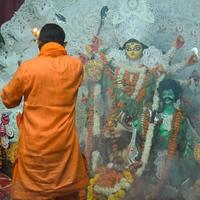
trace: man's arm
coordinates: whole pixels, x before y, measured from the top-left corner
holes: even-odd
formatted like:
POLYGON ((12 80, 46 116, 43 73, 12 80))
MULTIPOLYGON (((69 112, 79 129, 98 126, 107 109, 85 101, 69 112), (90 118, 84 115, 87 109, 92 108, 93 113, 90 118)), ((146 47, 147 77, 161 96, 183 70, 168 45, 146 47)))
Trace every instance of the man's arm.
POLYGON ((3 88, 1 92, 0 91, 1 100, 3 103, 7 108, 11 108, 15 107, 19 105, 23 96, 24 91, 23 90, 24 74, 22 70, 22 68, 20 65, 12 78, 7 85, 3 88))

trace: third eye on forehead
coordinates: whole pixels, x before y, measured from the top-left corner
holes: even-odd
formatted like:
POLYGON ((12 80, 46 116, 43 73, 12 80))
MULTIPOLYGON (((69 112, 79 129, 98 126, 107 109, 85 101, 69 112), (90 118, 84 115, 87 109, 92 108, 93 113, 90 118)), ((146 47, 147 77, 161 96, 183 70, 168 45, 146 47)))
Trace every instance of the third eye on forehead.
POLYGON ((128 51, 140 51, 141 49, 141 45, 137 43, 129 43, 131 44, 127 44, 125 49, 128 51))

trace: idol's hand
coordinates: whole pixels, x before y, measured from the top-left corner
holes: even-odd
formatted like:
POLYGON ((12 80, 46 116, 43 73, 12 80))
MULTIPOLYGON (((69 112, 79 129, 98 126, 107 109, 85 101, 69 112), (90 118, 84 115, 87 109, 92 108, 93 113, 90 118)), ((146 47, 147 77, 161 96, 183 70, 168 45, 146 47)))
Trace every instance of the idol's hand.
POLYGON ((188 65, 192 65, 198 62, 198 56, 194 53, 187 59, 186 64, 188 65))
POLYGON ((179 35, 174 42, 173 46, 177 49, 183 48, 181 47, 183 46, 185 42, 183 36, 179 35))
POLYGON ((136 120, 132 122, 132 127, 136 129, 137 130, 139 130, 141 126, 141 122, 138 120, 136 120))
POLYGON ((138 169, 142 166, 142 162, 140 161, 135 161, 134 163, 129 166, 129 168, 132 174, 135 174, 138 169))

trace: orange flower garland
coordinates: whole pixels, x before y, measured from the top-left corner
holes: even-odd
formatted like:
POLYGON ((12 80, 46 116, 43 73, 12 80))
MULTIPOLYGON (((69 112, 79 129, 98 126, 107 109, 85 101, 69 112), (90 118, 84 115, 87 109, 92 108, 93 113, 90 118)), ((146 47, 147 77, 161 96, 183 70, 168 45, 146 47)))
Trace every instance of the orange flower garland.
POLYGON ((105 130, 110 133, 111 137, 112 148, 113 156, 113 162, 116 162, 117 156, 118 147, 116 143, 115 130, 115 125, 116 119, 115 121, 116 117, 116 108, 117 108, 115 104, 113 104, 111 110, 111 111, 105 126, 105 130))
POLYGON ((116 142, 115 134, 115 130, 114 126, 115 127, 116 111, 116 105, 112 105, 111 111, 105 126, 105 130, 109 132, 111 136, 112 148, 113 153, 114 161, 116 161, 117 152, 118 148, 116 142))
POLYGON ((142 139, 142 143, 141 148, 143 152, 144 149, 144 145, 148 129, 149 125, 149 122, 150 118, 149 113, 147 109, 146 108, 143 114, 143 132, 142 139))
POLYGON ((141 102, 145 96, 146 94, 146 87, 148 80, 148 76, 146 75, 142 86, 140 90, 138 96, 137 94, 136 100, 137 102, 141 102))
MULTIPOLYGON (((121 79, 120 81, 119 79, 118 75, 119 77, 120 68, 118 67, 117 66, 114 72, 114 74, 112 78, 112 89, 113 89, 118 87, 118 83, 119 85, 121 83, 121 79)), ((116 97, 112 95, 115 95, 113 94, 111 95, 113 99, 116 97)))
POLYGON ((174 115, 173 118, 173 125, 172 129, 171 136, 169 143, 168 150, 168 154, 167 158, 168 160, 172 160, 176 151, 177 143, 177 138, 179 133, 181 121, 182 121, 183 114, 182 113, 180 110, 177 110, 174 115))
MULTIPOLYGON (((124 91, 127 95, 127 96, 131 97, 133 94, 136 88, 136 85, 139 80, 139 73, 131 73, 127 71, 125 71, 123 78, 124 91)), ((149 79, 147 75, 146 75, 142 84, 142 86, 139 91, 135 99, 138 103, 142 101, 145 96, 146 92, 146 86, 148 79, 149 79)), ((146 73, 145 71, 144 73, 146 73)))
POLYGON ((129 170, 125 170, 121 172, 118 171, 114 169, 105 167, 100 167, 97 171, 96 175, 94 177, 89 180, 90 184, 88 187, 88 192, 87 199, 90 200, 118 200, 123 199, 126 193, 126 192, 130 187, 134 180, 133 176, 132 175, 129 170))
POLYGON ((123 176, 122 177, 122 173, 118 172, 115 170, 111 168, 100 168, 97 172, 100 176, 98 177, 102 177, 97 180, 96 185, 104 187, 106 187, 110 188, 115 186, 115 184, 116 184, 121 180, 123 176))
POLYGON ((127 71, 125 71, 123 78, 124 91, 129 97, 132 96, 133 93, 135 89, 137 81, 138 81, 139 77, 138 73, 131 73, 127 71))

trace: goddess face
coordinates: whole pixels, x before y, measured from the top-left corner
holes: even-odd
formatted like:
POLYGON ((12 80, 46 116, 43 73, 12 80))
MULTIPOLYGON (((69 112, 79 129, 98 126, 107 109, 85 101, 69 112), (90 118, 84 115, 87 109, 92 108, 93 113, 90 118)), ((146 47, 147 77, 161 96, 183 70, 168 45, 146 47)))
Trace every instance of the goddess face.
POLYGON ((170 104, 175 102, 175 95, 172 89, 166 89, 168 90, 163 90, 162 95, 163 96, 161 96, 164 103, 166 104, 170 104))
POLYGON ((125 52, 128 58, 132 60, 137 60, 142 57, 143 48, 141 44, 136 42, 129 42, 131 43, 127 43, 125 47, 125 52))

